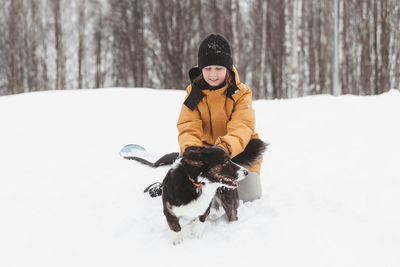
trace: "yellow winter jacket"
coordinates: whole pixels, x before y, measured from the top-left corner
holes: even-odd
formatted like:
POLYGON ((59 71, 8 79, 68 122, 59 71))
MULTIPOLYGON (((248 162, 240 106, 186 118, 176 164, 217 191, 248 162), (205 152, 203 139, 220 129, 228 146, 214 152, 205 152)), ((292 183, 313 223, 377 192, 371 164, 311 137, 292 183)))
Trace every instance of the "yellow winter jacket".
MULTIPOLYGON (((189 146, 197 146, 210 147, 215 145, 223 147, 229 154, 231 158, 241 153, 245 148, 250 140, 259 136, 255 132, 255 114, 252 105, 252 91, 248 86, 240 82, 236 68, 233 66, 233 78, 234 84, 228 87, 227 85, 219 89, 213 90, 208 89, 204 90, 192 83, 186 89, 187 94, 177 123, 178 133, 178 141, 180 146, 181 154, 189 146)), ((201 70, 196 67, 190 70, 189 75, 192 80, 200 74, 201 70)), ((259 173, 262 160, 248 170, 259 173)))

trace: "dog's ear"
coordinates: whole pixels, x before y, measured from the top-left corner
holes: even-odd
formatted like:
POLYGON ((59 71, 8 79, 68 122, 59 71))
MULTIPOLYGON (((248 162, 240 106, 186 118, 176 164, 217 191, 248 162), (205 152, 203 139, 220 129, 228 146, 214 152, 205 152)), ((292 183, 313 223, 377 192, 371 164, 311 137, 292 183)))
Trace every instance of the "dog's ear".
POLYGON ((206 159, 204 156, 204 150, 205 148, 197 146, 189 146, 191 147, 187 147, 182 155, 183 161, 184 161, 188 164, 193 166, 200 167, 204 166, 206 159))

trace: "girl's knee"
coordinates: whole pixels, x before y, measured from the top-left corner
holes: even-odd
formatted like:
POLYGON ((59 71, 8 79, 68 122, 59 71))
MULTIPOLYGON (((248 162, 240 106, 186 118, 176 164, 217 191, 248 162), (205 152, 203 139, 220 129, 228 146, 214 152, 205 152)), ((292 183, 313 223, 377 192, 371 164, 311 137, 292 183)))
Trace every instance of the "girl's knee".
POLYGON ((243 202, 252 201, 261 198, 262 194, 262 190, 261 185, 260 176, 258 173, 254 172, 249 172, 249 173, 245 179, 239 182, 238 192, 239 194, 239 199, 245 201, 243 202))

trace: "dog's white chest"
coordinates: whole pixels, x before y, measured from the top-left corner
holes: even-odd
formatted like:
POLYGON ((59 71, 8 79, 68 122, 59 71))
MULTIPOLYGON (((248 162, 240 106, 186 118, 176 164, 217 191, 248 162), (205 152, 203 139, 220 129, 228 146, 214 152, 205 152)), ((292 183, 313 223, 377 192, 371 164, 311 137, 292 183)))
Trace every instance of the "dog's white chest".
POLYGON ((203 215, 209 206, 211 202, 215 195, 216 191, 219 186, 220 185, 214 184, 208 184, 202 187, 202 194, 196 199, 192 200, 192 201, 185 205, 177 206, 172 206, 172 210, 176 217, 184 217, 190 219, 203 215))

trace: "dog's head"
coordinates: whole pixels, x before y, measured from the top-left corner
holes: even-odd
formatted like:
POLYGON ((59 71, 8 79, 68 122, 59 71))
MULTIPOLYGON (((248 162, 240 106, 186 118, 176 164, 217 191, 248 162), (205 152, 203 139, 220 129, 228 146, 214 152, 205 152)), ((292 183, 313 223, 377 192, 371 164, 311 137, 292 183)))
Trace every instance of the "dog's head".
POLYGON ((215 147, 209 148, 193 146, 186 148, 182 156, 182 159, 188 166, 187 170, 194 180, 196 176, 196 181, 200 183, 205 181, 201 179, 205 179, 209 182, 214 183, 218 183, 222 186, 232 188, 236 188, 238 185, 237 181, 243 180, 249 172, 246 169, 236 164, 230 159, 228 154, 224 149, 215 147))

